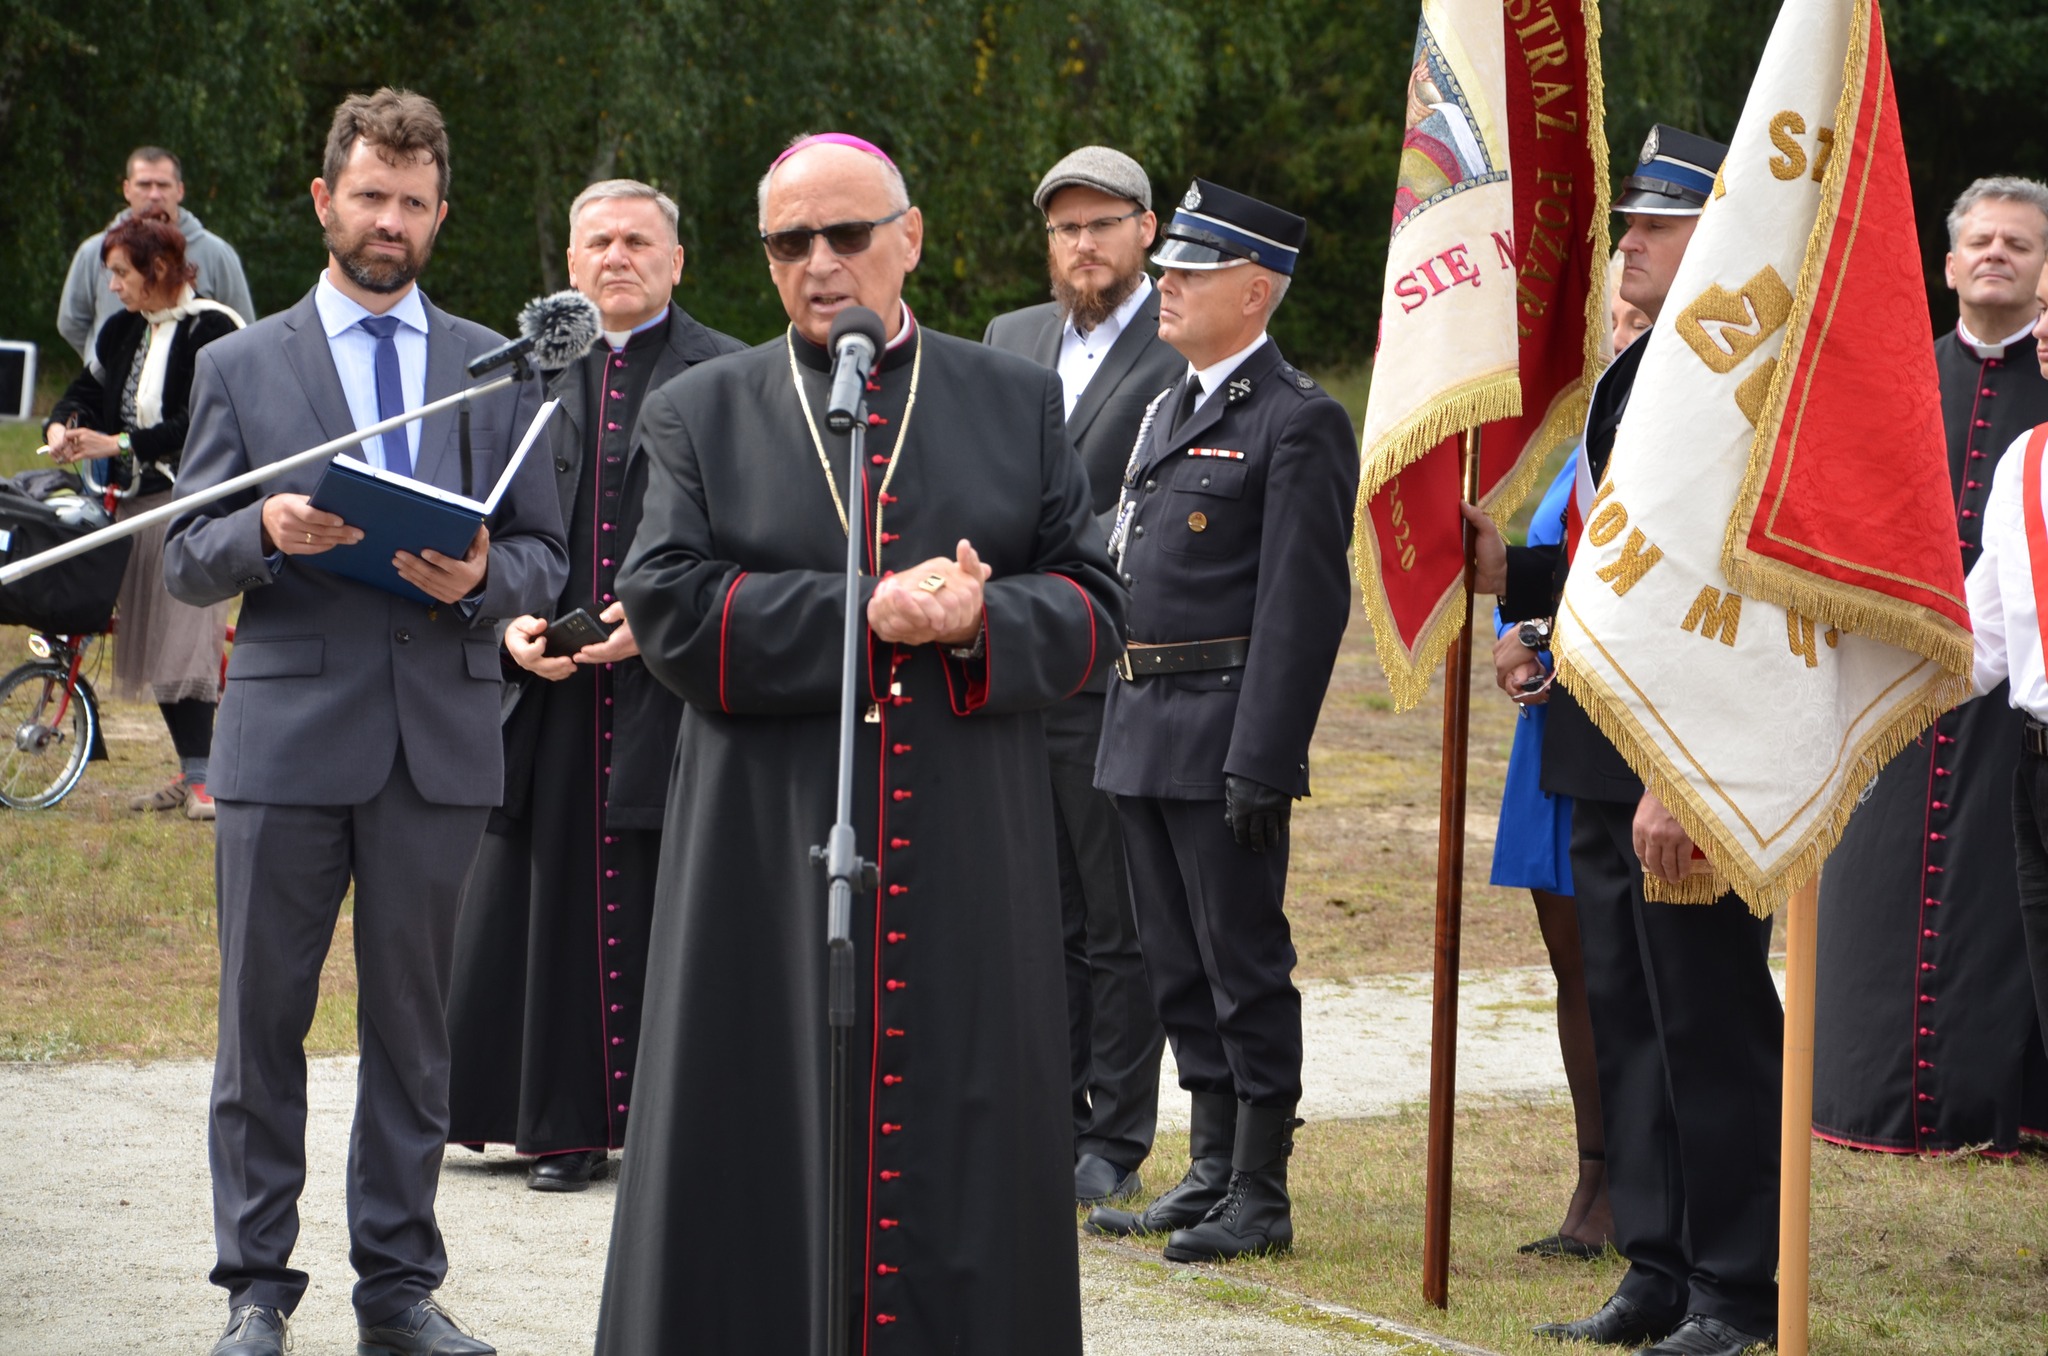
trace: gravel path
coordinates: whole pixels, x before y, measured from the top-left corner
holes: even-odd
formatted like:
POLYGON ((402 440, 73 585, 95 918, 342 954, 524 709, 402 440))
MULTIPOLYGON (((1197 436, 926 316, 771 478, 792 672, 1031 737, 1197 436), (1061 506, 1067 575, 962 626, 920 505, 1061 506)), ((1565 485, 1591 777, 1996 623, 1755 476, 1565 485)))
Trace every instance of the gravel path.
MULTIPOLYGON (((56 1321, 78 1336, 63 1356, 205 1351, 224 1320, 224 1297, 204 1279, 213 1259, 205 1135, 209 1063, 165 1061, 142 1066, 106 1063, 0 1067, 0 1356, 50 1352, 37 1331, 56 1321)), ((526 1192, 522 1164, 502 1149, 483 1157, 452 1149, 444 1170, 438 1213, 451 1259, 445 1304, 510 1356, 556 1356, 590 1350, 613 1200, 611 1182, 576 1196, 526 1192)), ((1426 1350, 1408 1334, 1375 1336, 1367 1325, 1308 1312, 1251 1311, 1205 1293, 1201 1271, 1169 1267, 1091 1243, 1081 1250, 1087 1351, 1120 1356, 1377 1356, 1426 1350)), ((1308 1060, 1303 1115, 1320 1119, 1383 1114, 1427 1091, 1428 978, 1398 976, 1304 986, 1308 1060)), ((297 1356, 345 1356, 355 1349, 341 1177, 356 1068, 351 1057, 313 1060, 310 1073, 309 1172, 296 1260, 313 1278, 294 1322, 297 1356)), ((1546 971, 1510 970, 1470 976, 1461 987, 1460 1093, 1476 1097, 1540 1095, 1563 1087, 1546 971)), ((1161 1119, 1182 1124, 1187 1103, 1166 1070, 1161 1119)))

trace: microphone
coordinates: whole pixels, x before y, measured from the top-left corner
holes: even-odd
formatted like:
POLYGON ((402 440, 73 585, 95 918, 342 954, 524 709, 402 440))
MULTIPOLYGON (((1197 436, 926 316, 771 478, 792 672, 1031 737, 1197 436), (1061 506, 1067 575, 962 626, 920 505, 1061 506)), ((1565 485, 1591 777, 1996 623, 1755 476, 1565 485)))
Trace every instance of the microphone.
POLYGON ((473 379, 504 365, 530 358, 535 366, 547 370, 563 369, 587 352, 601 331, 602 320, 595 304, 582 294, 572 289, 533 299, 522 308, 518 318, 519 337, 470 360, 466 370, 473 379))
POLYGON ((829 334, 828 345, 834 360, 832 384, 826 423, 833 433, 845 434, 852 428, 864 384, 884 343, 882 319, 873 311, 864 307, 852 307, 835 317, 829 334))

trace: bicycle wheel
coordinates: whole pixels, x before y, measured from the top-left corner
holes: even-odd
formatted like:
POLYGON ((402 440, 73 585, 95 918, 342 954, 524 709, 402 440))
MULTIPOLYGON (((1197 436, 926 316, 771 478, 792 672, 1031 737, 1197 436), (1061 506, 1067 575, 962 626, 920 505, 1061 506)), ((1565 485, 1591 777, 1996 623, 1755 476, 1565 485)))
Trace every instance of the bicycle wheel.
POLYGON ((52 807, 73 789, 83 775, 98 729, 96 704, 83 682, 67 690, 68 668, 57 663, 25 663, 0 680, 0 804, 21 810, 52 807))

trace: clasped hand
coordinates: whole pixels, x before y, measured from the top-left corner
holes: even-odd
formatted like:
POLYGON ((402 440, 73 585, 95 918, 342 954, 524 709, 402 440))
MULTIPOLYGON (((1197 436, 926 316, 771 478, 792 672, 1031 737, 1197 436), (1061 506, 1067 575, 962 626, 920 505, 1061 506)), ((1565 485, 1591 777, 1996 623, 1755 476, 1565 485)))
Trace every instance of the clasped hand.
POLYGON ((955 559, 935 557, 878 581, 867 607, 867 624, 879 639, 893 644, 916 645, 934 643, 963 648, 974 643, 983 623, 983 583, 992 575, 992 567, 982 563, 969 540, 959 540, 955 559))
POLYGON ((46 441, 52 461, 58 464, 70 464, 89 459, 110 458, 120 451, 116 436, 83 427, 73 427, 53 422, 46 427, 46 441))
POLYGON ((508 624, 504 639, 506 650, 520 667, 550 681, 560 681, 574 672, 577 666, 617 662, 640 654, 622 603, 615 600, 598 615, 600 620, 617 625, 605 640, 584 646, 573 655, 550 656, 546 654, 545 633, 550 624, 549 620, 533 615, 525 615, 514 619, 508 624))

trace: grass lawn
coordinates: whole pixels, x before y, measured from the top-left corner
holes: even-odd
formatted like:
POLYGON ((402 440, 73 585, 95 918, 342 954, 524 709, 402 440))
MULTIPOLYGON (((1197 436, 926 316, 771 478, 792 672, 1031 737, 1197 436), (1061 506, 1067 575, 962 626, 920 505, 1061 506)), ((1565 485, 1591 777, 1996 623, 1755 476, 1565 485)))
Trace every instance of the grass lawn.
MULTIPOLYGON (((1300 1131, 1290 1170, 1297 1240, 1293 1255, 1209 1268, 1202 1294, 1266 1308, 1286 1301, 1235 1280, 1335 1303, 1514 1356, 1558 1356, 1559 1346, 1528 1334, 1532 1323, 1589 1314, 1610 1295, 1626 1266, 1614 1253, 1597 1262, 1541 1260, 1516 1254, 1517 1244, 1554 1231, 1575 1173, 1568 1102, 1462 1108, 1458 1115, 1449 1311, 1436 1311, 1420 1298, 1420 1266, 1426 1114, 1420 1107, 1392 1117, 1308 1124, 1300 1131)), ((1812 1351, 1824 1356, 2037 1356, 2048 1343, 2048 1153, 2031 1152, 2010 1163, 1968 1157, 1938 1162, 1856 1152, 1815 1144, 1812 1263, 1812 1351)), ((1185 1136, 1163 1136, 1145 1173, 1154 1188, 1167 1186, 1185 1162, 1185 1136)))

